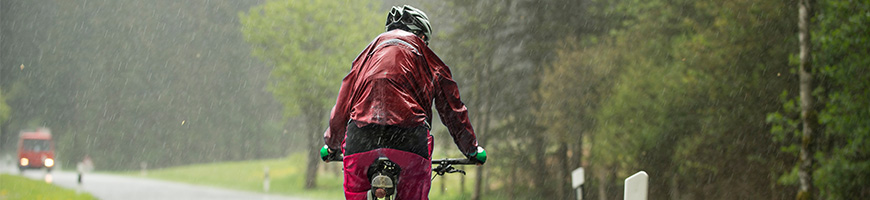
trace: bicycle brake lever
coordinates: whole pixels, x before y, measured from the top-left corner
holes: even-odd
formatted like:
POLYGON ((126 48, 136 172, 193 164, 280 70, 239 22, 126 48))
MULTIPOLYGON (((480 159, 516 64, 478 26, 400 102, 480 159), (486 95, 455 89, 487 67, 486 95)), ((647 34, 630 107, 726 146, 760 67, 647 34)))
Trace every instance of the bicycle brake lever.
POLYGON ((451 170, 446 173, 463 173, 461 174, 466 175, 466 172, 463 170, 452 168, 454 169, 449 169, 451 170))

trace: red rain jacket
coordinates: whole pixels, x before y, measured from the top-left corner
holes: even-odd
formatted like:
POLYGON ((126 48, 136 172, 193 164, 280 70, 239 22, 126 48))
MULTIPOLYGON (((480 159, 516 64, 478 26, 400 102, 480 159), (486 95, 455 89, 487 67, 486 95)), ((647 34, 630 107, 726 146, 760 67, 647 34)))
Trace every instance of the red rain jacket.
POLYGON ((475 152, 478 144, 464 104, 460 99, 460 94, 456 83, 452 78, 449 68, 440 59, 420 38, 411 33, 397 29, 381 34, 368 45, 353 62, 351 71, 343 80, 335 106, 332 110, 328 128, 324 134, 325 143, 332 149, 339 149, 344 141, 347 124, 352 120, 360 127, 370 124, 393 125, 404 127, 428 126, 432 120, 432 104, 433 100, 442 122, 448 129, 460 151, 464 154, 475 152))

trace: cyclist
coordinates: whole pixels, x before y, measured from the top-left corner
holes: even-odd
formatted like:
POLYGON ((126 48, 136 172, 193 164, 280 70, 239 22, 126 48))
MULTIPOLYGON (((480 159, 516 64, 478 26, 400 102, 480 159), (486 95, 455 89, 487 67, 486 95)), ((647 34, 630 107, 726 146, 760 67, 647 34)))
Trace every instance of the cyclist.
POLYGON ((386 156, 401 168, 397 190, 397 199, 427 199, 431 183, 431 159, 433 138, 429 133, 432 116, 431 108, 433 101, 443 123, 448 129, 459 150, 471 160, 483 165, 486 160, 486 153, 478 144, 474 131, 468 117, 467 108, 460 99, 458 87, 448 68, 427 45, 432 33, 427 16, 418 9, 406 5, 401 7, 392 7, 386 19, 386 31, 375 38, 352 63, 352 69, 342 82, 336 103, 331 113, 328 128, 324 134, 325 145, 321 152, 322 159, 327 160, 340 152, 344 153, 344 190, 347 199, 365 199, 370 186, 367 175, 368 168, 378 157, 386 156))

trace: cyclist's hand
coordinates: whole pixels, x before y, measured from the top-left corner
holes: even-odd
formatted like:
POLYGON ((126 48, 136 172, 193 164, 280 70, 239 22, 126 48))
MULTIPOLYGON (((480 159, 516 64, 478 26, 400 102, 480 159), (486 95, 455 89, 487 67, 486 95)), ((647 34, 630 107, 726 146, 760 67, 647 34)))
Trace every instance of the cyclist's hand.
POLYGON ((332 160, 338 156, 338 151, 330 149, 327 145, 325 145, 321 148, 320 153, 321 159, 326 162, 328 162, 331 160, 332 160))
POLYGON ((468 159, 474 161, 478 163, 478 165, 481 165, 485 163, 487 159, 487 154, 484 148, 483 148, 479 146, 477 147, 477 151, 467 155, 468 159))

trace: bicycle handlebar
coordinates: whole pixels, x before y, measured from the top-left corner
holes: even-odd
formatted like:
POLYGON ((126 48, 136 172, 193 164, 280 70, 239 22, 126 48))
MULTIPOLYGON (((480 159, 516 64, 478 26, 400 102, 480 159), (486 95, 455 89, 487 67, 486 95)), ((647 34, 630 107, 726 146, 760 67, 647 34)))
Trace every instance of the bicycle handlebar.
MULTIPOLYGON (((466 158, 445 158, 443 159, 435 159, 431 160, 432 164, 435 165, 439 164, 450 165, 475 165, 479 163, 473 161, 466 158)), ((339 162, 343 162, 343 156, 339 155, 329 160, 330 162, 334 161, 339 162)))
POLYGON ((432 164, 441 164, 460 165, 475 165, 479 163, 473 161, 466 158, 445 158, 443 159, 434 159, 432 160, 432 164))

